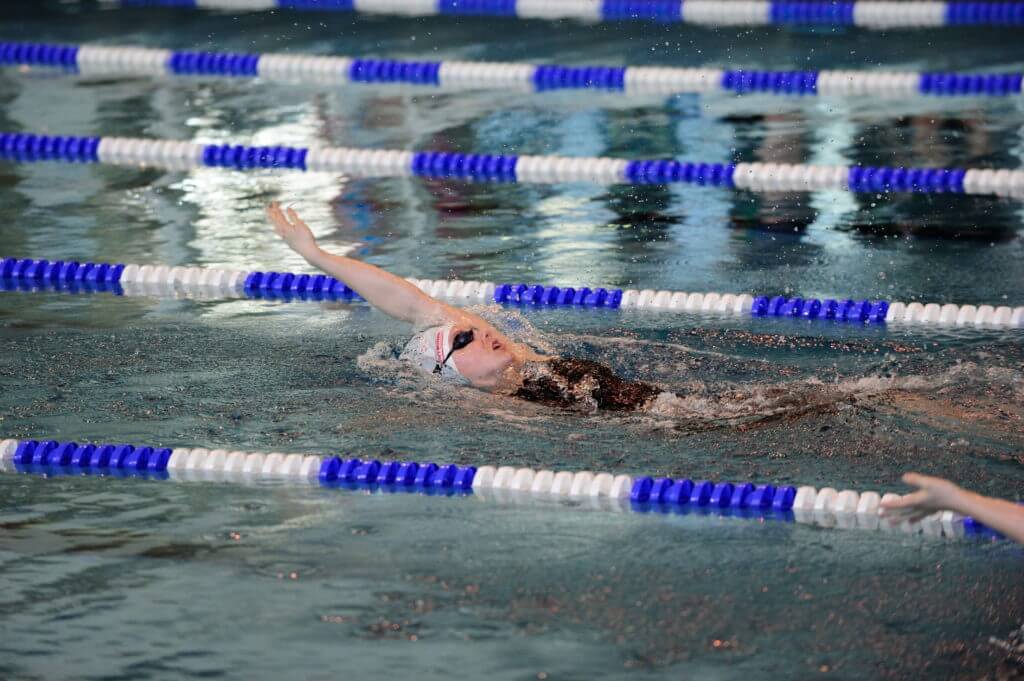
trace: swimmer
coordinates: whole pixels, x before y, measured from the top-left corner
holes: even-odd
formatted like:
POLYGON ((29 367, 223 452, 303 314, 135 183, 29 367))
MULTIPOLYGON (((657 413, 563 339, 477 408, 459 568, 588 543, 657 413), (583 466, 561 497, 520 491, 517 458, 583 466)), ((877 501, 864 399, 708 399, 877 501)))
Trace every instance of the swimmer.
POLYGON ((945 479, 907 472, 902 478, 903 482, 919 489, 896 500, 882 502, 882 514, 895 523, 903 520, 918 521, 934 512, 950 510, 963 515, 972 517, 988 527, 1020 543, 1024 543, 1024 507, 1008 501, 983 496, 963 489, 945 479))
POLYGON ((438 379, 555 406, 622 411, 635 411, 647 408, 663 390, 650 384, 624 380, 602 365, 594 361, 541 355, 526 345, 512 341, 480 316, 434 299, 409 282, 378 267, 350 258, 328 253, 319 247, 312 232, 293 209, 282 210, 276 202, 267 208, 267 216, 279 236, 311 265, 342 281, 377 309, 394 318, 411 323, 418 330, 401 353, 401 359, 438 379))

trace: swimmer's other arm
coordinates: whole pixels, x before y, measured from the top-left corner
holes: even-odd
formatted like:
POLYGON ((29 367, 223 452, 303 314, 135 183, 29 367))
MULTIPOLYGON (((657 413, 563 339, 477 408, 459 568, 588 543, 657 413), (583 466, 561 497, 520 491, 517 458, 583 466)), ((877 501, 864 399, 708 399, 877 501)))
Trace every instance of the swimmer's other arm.
POLYGON ((286 213, 275 201, 267 209, 267 215, 277 234, 297 253, 311 265, 342 281, 375 307, 391 317, 418 325, 432 325, 458 320, 465 316, 462 312, 430 297, 409 282, 378 267, 350 258, 329 253, 319 247, 312 232, 293 209, 288 208, 286 213))
POLYGON ((1008 501, 983 496, 963 489, 945 479, 907 472, 902 478, 904 482, 919 489, 899 499, 882 503, 883 515, 893 518, 893 522, 906 519, 917 520, 937 511, 951 510, 974 518, 988 527, 1001 533, 1019 543, 1024 543, 1024 507, 1008 501))

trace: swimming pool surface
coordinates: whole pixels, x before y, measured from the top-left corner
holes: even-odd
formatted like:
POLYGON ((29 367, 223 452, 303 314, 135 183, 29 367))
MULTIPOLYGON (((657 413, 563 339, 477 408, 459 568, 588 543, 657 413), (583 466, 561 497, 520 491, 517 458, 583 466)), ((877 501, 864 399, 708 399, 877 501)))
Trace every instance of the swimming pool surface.
MULTIPOLYGON (((598 678, 1011 678, 1017 673, 987 641, 1020 625, 1024 612, 1021 549, 1009 544, 677 514, 609 513, 563 499, 520 503, 409 495, 373 495, 271 482, 251 485, 4 474, 0 476, 0 679, 337 678, 593 679, 598 678)), ((899 474, 914 469, 951 478, 984 493, 1019 499, 1024 481, 1024 336, 1020 330, 828 325, 803 321, 585 310, 482 310, 507 329, 545 349, 590 357, 685 395, 669 414, 572 414, 461 388, 437 387, 393 360, 409 329, 359 305, 4 293, 0 295, 0 435, 378 457, 392 454, 414 459, 900 491, 899 474)), ((346 252, 405 276, 684 290, 1024 305, 1022 202, 961 196, 754 194, 682 186, 484 185, 413 179, 354 179, 324 174, 195 172, 0 164, 0 256, 309 271, 267 228, 261 211, 271 199, 294 204, 328 249, 346 252)), ((1024 157, 1024 100, 733 97, 631 98, 576 92, 536 95, 435 92, 383 87, 330 88, 205 79, 168 81, 121 77, 81 79, 8 69, 0 72, 0 130, 501 153, 1017 168, 1024 157)), ((415 58, 736 67, 1024 71, 1024 46, 1013 31, 837 32, 440 18, 406 19, 324 14, 110 11, 90 3, 12 3, 0 8, 0 39, 415 58)))

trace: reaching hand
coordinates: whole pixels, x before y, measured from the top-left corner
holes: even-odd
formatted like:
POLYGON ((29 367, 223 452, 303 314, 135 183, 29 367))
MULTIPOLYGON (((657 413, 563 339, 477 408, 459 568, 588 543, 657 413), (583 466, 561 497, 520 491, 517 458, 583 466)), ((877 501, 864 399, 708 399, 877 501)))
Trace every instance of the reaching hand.
POLYGON ((899 520, 917 521, 937 511, 954 510, 963 492, 957 485, 945 479, 907 472, 902 478, 904 482, 919 489, 899 499, 882 503, 883 515, 891 516, 899 520))
POLYGON ((310 229, 302 220, 294 210, 289 207, 286 215, 277 202, 272 202, 266 210, 267 216, 274 228, 275 233, 282 238, 290 248, 300 255, 307 258, 318 249, 315 237, 310 229))

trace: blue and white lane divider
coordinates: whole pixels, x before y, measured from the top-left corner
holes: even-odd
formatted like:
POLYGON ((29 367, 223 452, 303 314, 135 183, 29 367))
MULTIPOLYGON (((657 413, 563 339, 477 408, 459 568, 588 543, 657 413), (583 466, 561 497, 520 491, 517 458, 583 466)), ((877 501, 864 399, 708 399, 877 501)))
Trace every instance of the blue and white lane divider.
POLYGON ((1024 26, 1024 3, 1015 1, 932 1, 852 0, 826 1, 776 0, 581 0, 107 0, 106 4, 127 7, 153 6, 248 11, 281 9, 335 11, 415 16, 432 15, 451 15, 553 20, 568 18, 590 22, 632 20, 717 26, 793 25, 812 26, 854 26, 872 29, 903 28, 926 28, 963 25, 1024 26))
MULTIPOLYGON (((739 316, 790 318, 850 323, 896 323, 1007 328, 1024 328, 1024 306, 962 305, 878 300, 794 298, 761 295, 577 286, 546 286, 537 284, 407 278, 408 281, 432 297, 460 305, 496 303, 534 307, 564 306, 611 309, 640 309, 661 312, 721 314, 739 316)), ((344 283, 327 275, 158 265, 114 264, 70 261, 0 258, 0 290, 19 291, 52 290, 111 292, 118 295, 183 296, 210 300, 247 297, 259 299, 357 301, 362 299, 344 283)))
MULTIPOLYGON (((407 278, 409 282, 433 297, 460 305, 496 303, 534 307, 566 306, 612 309, 641 309, 660 312, 724 314, 738 316, 795 318, 850 323, 904 323, 1006 328, 1024 328, 1024 306, 962 305, 874 300, 794 298, 745 294, 696 293, 647 289, 640 290, 582 286, 547 286, 536 284, 407 278)), ((253 271, 179 266, 120 264, 0 258, 0 290, 19 291, 53 290, 80 291, 103 291, 126 296, 180 296, 210 300, 247 297, 264 299, 330 301, 357 301, 361 298, 343 282, 322 274, 253 271)))
POLYGON ((0 470, 50 474, 79 474, 152 477, 160 479, 238 481, 263 477, 284 478, 308 483, 385 492, 416 492, 441 495, 469 494, 503 500, 527 500, 532 497, 569 498, 588 502, 599 508, 645 512, 700 512, 817 524, 822 526, 897 531, 949 537, 994 533, 973 520, 950 512, 936 513, 918 523, 891 524, 879 518, 879 502, 899 495, 806 486, 797 487, 701 480, 643 477, 592 471, 571 472, 487 465, 478 467, 426 462, 347 459, 341 457, 278 453, 254 453, 224 449, 151 447, 126 444, 93 444, 70 441, 0 440, 0 470))
POLYGON ((321 84, 399 84, 456 89, 486 89, 537 92, 586 89, 637 95, 668 95, 684 93, 758 93, 782 95, 832 95, 896 97, 935 96, 1021 96, 1023 79, 1021 73, 875 72, 840 70, 804 71, 779 71, 694 68, 542 65, 517 63, 416 61, 302 55, 183 51, 121 46, 68 45, 0 41, 0 66, 35 66, 59 68, 85 75, 182 76, 217 76, 321 84))
POLYGON ((245 170, 263 169, 332 172, 367 177, 419 177, 468 181, 534 183, 586 182, 601 184, 686 184, 740 189, 759 192, 838 190, 873 193, 888 192, 943 193, 1024 197, 1024 170, 840 166, 764 163, 741 163, 731 164, 677 161, 669 159, 640 160, 475 154, 428 151, 368 150, 345 148, 230 145, 111 137, 86 137, 21 133, 0 133, 0 158, 17 162, 41 162, 96 163, 158 167, 176 170, 211 167, 245 170))

